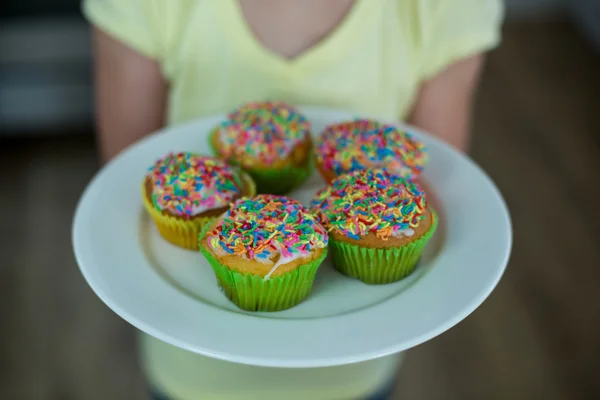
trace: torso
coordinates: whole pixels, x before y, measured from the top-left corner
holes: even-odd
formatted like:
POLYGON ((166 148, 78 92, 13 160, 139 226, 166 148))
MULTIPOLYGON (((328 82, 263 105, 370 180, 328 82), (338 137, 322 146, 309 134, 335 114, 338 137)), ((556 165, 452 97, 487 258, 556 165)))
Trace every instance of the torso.
POLYGON ((419 60, 414 45, 413 24, 411 2, 394 0, 237 0, 208 1, 182 0, 180 8, 172 7, 160 11, 156 18, 161 18, 160 44, 165 50, 161 55, 161 67, 170 87, 167 122, 171 124, 184 122, 195 118, 225 113, 247 102, 279 99, 291 104, 318 106, 349 111, 356 115, 375 117, 386 120, 395 120, 407 114, 419 82, 418 72, 419 60))
POLYGON ((239 0, 240 6, 246 22, 258 40, 267 49, 287 59, 293 59, 312 47, 333 32, 344 19, 354 4, 355 0, 239 0))

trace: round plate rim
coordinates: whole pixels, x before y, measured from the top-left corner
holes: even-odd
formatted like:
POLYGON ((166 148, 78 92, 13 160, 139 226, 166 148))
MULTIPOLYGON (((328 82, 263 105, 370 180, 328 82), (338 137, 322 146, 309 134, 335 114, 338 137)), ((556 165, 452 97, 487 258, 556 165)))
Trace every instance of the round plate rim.
MULTIPOLYGON (((414 322, 427 327, 408 338, 394 338, 392 334, 373 330, 393 326, 391 315, 395 302, 401 302, 406 295, 419 291, 424 283, 420 282, 401 295, 369 308, 352 313, 315 320, 273 319, 257 318, 243 314, 231 313, 218 309, 210 311, 210 306, 195 307, 213 317, 211 335, 192 335, 187 332, 175 331, 152 320, 152 313, 143 315, 141 306, 133 312, 130 304, 120 304, 111 291, 110 285, 102 279, 90 258, 91 244, 84 239, 90 227, 86 225, 90 212, 89 208, 94 196, 98 195, 98 186, 104 176, 137 151, 159 136, 176 134, 197 125, 221 119, 224 115, 216 115, 161 130, 144 138, 122 152, 97 173, 85 189, 76 208, 72 229, 74 253, 82 275, 99 298, 118 315, 142 331, 174 346, 210 357, 245 364, 274 367, 316 367, 349 364, 376 358, 406 350, 433 338, 454 326, 474 311, 488 297, 499 281, 507 265, 512 245, 512 229, 508 209, 504 200, 493 182, 477 164, 442 141, 416 128, 397 122, 392 122, 409 130, 459 163, 463 163, 479 179, 489 197, 495 200, 496 221, 500 224, 498 255, 489 269, 484 285, 457 309, 437 321, 432 321, 430 316, 420 315, 415 311, 409 312, 414 322), (228 333, 226 327, 243 324, 245 332, 255 330, 264 334, 263 338, 256 335, 241 336, 228 333), (285 345, 285 341, 278 339, 291 334, 299 348, 285 345), (316 338, 299 337, 299 333, 316 338)), ((336 115, 340 118, 350 118, 353 114, 342 110, 302 106, 300 108, 308 117, 336 115)), ((172 301, 178 297, 177 290, 169 286, 164 288, 164 294, 172 301)), ((427 276, 430 280, 436 270, 434 266, 427 276)), ((161 279, 150 275, 148 280, 161 279)), ((456 279, 448 275, 445 279, 456 279)), ((182 299, 177 301, 194 301, 182 299)))

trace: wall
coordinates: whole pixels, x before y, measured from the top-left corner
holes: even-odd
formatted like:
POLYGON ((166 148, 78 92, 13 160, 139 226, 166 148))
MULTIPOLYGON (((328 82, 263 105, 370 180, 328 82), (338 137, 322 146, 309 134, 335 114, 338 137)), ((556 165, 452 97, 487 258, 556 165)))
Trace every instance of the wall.
POLYGON ((568 0, 504 0, 508 16, 517 17, 535 16, 541 14, 553 13, 560 12, 568 2, 568 0))

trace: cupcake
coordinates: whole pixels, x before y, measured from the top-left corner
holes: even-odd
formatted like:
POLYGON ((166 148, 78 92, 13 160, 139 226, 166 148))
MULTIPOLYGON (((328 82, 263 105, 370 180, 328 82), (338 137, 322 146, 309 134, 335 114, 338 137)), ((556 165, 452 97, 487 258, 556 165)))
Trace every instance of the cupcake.
POLYGON ((250 177, 219 159, 185 152, 168 155, 158 160, 149 170, 143 182, 142 191, 144 206, 154 221, 162 237, 173 244, 187 249, 198 250, 198 233, 203 226, 227 210, 231 203, 244 196, 255 195, 254 183, 250 177))
POLYGON ((298 304, 309 295, 318 268, 326 256, 328 237, 325 229, 310 212, 297 201, 285 197, 270 195, 259 195, 252 198, 243 198, 234 203, 227 212, 207 226, 200 235, 200 249, 212 266, 219 284, 226 296, 240 308, 250 311, 277 311, 290 308, 298 304))
POLYGON ((263 102, 261 103, 251 103, 237 109, 228 115, 228 119, 213 129, 209 137, 210 144, 216 154, 231 163, 239 165, 252 176, 260 193, 284 194, 301 185, 310 174, 312 147, 310 135, 311 123, 291 106, 281 102, 263 102))
POLYGON ((362 170, 339 176, 327 187, 317 193, 311 203, 311 209, 318 217, 329 233, 332 260, 336 269, 345 274, 370 284, 383 284, 398 281, 413 272, 427 243, 432 236, 437 226, 437 218, 432 209, 428 208, 424 192, 418 184, 383 169, 376 170, 362 170))
POLYGON ((423 144, 409 134, 402 131, 395 126, 364 119, 360 119, 331 125, 326 128, 316 142, 315 149, 315 162, 320 173, 327 182, 332 181, 335 177, 350 172, 372 168, 385 168, 405 178, 414 179, 418 177, 427 161, 427 155, 423 144))

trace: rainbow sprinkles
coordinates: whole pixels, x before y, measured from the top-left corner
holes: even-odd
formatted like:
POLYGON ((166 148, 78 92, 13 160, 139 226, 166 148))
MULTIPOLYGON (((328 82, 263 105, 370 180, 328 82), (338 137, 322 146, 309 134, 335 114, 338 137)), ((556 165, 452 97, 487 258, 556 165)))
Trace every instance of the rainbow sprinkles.
POLYGON ((172 215, 188 219, 209 210, 225 207, 237 197, 241 196, 242 185, 236 172, 233 168, 222 160, 212 157, 196 155, 188 152, 180 152, 178 153, 171 153, 156 162, 149 170, 147 178, 152 184, 151 200, 155 208, 160 211, 164 211, 172 215))
POLYGON ((228 115, 228 120, 221 123, 214 129, 212 134, 217 134, 221 143, 220 151, 225 158, 234 159, 243 165, 251 166, 257 160, 267 166, 277 160, 282 160, 289 156, 295 147, 306 140, 309 134, 311 126, 310 122, 292 106, 282 102, 257 102, 248 104, 237 109, 228 115))
POLYGON ((336 175, 369 168, 387 168, 403 177, 413 179, 421 173, 427 161, 427 155, 424 144, 415 139, 411 135, 400 130, 395 126, 364 119, 357 120, 330 125, 323 132, 316 144, 316 154, 317 160, 325 170, 333 171, 336 175))
POLYGON ((267 280, 279 266, 298 259, 310 257, 315 250, 327 247, 328 238, 326 230, 308 210, 295 200, 280 196, 268 195, 259 195, 252 198, 242 198, 234 203, 215 228, 208 233, 207 238, 208 245, 219 256, 234 255, 264 263, 273 263, 273 267, 263 279, 267 280))
POLYGON ((317 214, 329 231, 336 231, 352 239, 359 240, 369 234, 374 234, 379 238, 385 241, 392 237, 412 236, 415 228, 423 218, 427 205, 423 190, 415 183, 383 169, 377 170, 363 170, 340 176, 329 186, 317 193, 311 203, 311 210, 317 214))

